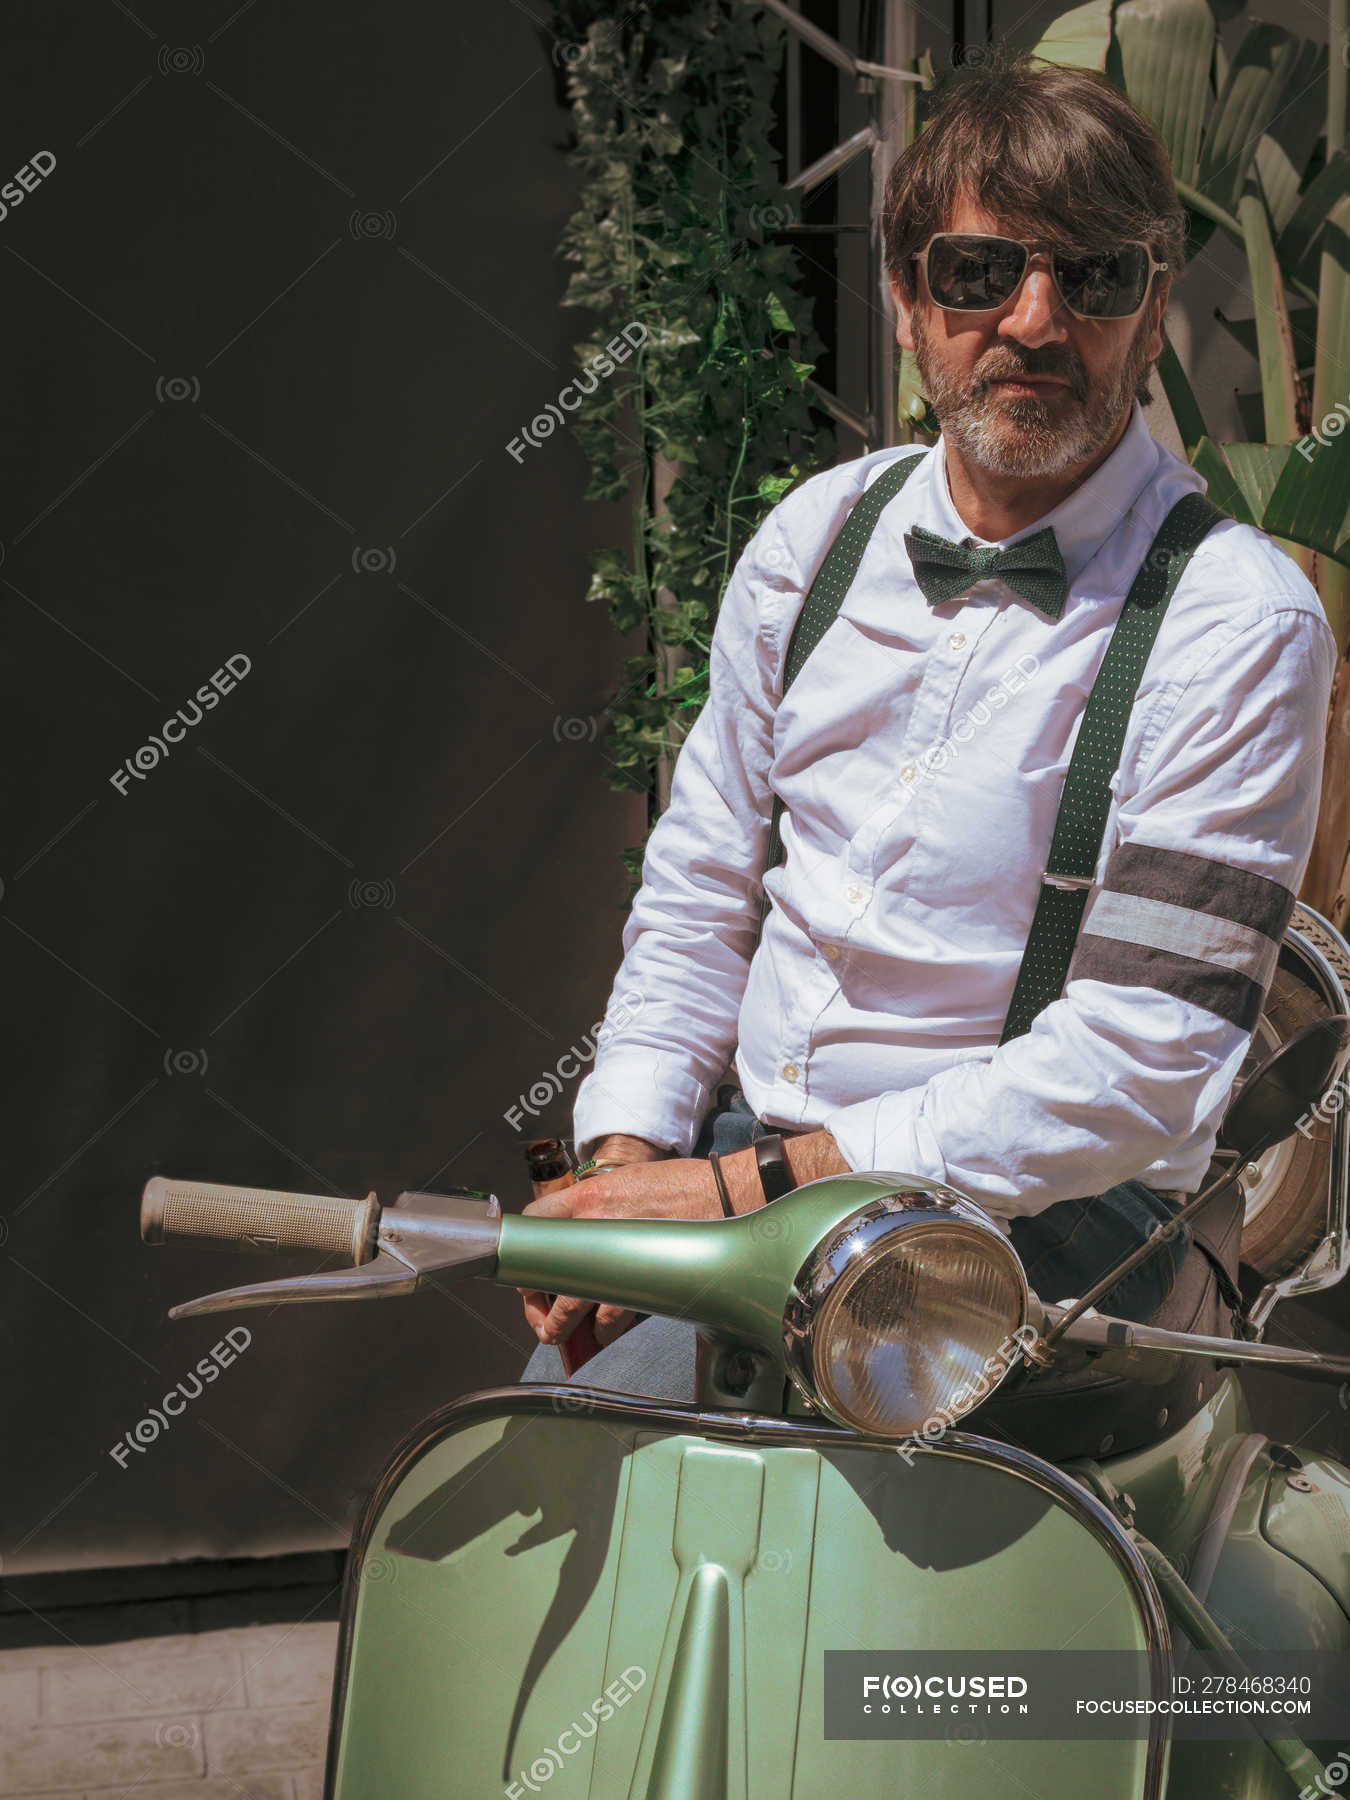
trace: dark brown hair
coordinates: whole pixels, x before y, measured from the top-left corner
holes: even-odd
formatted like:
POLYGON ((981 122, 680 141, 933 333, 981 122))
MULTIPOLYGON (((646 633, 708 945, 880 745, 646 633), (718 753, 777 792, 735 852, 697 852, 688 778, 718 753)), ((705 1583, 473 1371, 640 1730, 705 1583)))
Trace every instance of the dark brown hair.
POLYGON ((937 91, 927 123, 891 168, 886 186, 882 220, 886 267, 911 300, 915 291, 914 256, 934 233, 947 228, 964 191, 1018 236, 1046 238, 1087 250, 1128 239, 1145 239, 1174 278, 1182 272, 1187 217, 1178 200, 1167 151, 1157 131, 1103 74, 1046 62, 1027 51, 994 44, 973 64, 962 65, 937 91))

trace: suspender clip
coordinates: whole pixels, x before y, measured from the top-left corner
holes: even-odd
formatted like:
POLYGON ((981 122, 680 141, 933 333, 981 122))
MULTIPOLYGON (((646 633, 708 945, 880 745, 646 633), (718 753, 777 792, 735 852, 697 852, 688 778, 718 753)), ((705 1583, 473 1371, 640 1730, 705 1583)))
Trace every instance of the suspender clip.
POLYGON ((1090 876, 1062 875, 1051 874, 1047 871, 1042 878, 1042 883, 1056 888, 1073 890, 1089 888, 1094 884, 1094 878, 1090 876))

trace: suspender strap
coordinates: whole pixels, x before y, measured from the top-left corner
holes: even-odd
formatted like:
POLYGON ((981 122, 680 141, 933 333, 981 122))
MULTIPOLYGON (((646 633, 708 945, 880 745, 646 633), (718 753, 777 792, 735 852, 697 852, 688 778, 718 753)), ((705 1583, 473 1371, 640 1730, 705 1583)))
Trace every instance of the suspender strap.
POLYGON ((1228 516, 1202 493, 1189 493, 1170 509, 1131 585, 1086 705, 1066 775, 1041 891, 1000 1041, 1005 1042, 1027 1031, 1038 1013, 1062 993, 1095 870, 1111 805, 1110 781, 1118 766, 1130 713, 1147 660, 1168 606, 1190 556, 1214 524, 1228 516))
MULTIPOLYGON (((864 490, 832 543, 814 579, 793 628, 785 660, 782 687, 785 694, 806 659, 833 622, 855 576, 882 510, 895 497, 922 459, 922 454, 898 459, 864 490)), ((774 795, 765 873, 780 864, 783 854, 781 830, 784 802, 774 795)), ((758 942, 770 899, 766 888, 762 893, 756 938, 758 942)))

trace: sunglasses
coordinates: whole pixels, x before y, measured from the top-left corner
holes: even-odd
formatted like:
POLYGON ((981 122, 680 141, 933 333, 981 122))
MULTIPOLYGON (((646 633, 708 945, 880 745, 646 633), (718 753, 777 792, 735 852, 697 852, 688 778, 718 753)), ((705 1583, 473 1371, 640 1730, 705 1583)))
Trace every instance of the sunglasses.
MULTIPOLYGON (((958 312, 980 312, 1000 309, 1017 293, 1037 244, 995 235, 936 232, 913 260, 922 266, 932 301, 941 309, 958 312)), ((1081 252, 1058 248, 1048 249, 1053 280, 1062 301, 1076 316, 1092 319, 1121 319, 1137 314, 1147 301, 1154 271, 1167 269, 1167 263, 1156 260, 1148 243, 1129 240, 1110 249, 1081 252)))

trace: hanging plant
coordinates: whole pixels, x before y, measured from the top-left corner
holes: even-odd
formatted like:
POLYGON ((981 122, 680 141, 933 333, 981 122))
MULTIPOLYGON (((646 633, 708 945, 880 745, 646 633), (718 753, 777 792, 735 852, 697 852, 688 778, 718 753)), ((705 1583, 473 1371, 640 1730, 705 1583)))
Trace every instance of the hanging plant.
MULTIPOLYGON (((597 322, 575 352, 586 369, 621 332, 638 348, 609 379, 596 381, 572 416, 592 469, 587 499, 632 501, 632 540, 595 553, 587 601, 606 605, 619 632, 644 631, 644 649, 626 659, 608 714, 612 786, 646 792, 659 812, 680 743, 707 697, 709 648, 720 600, 743 547, 768 512, 797 481, 834 460, 834 436, 803 390, 822 348, 799 289, 794 253, 777 239, 797 210, 779 183, 770 139, 786 28, 774 14, 731 0, 627 6, 620 17, 595 0, 556 0, 554 58, 564 73, 576 141, 568 156, 584 177, 581 203, 565 229, 558 250, 575 267, 562 303, 591 311, 597 322)), ((624 857, 635 890, 645 845, 636 845, 624 857)))

